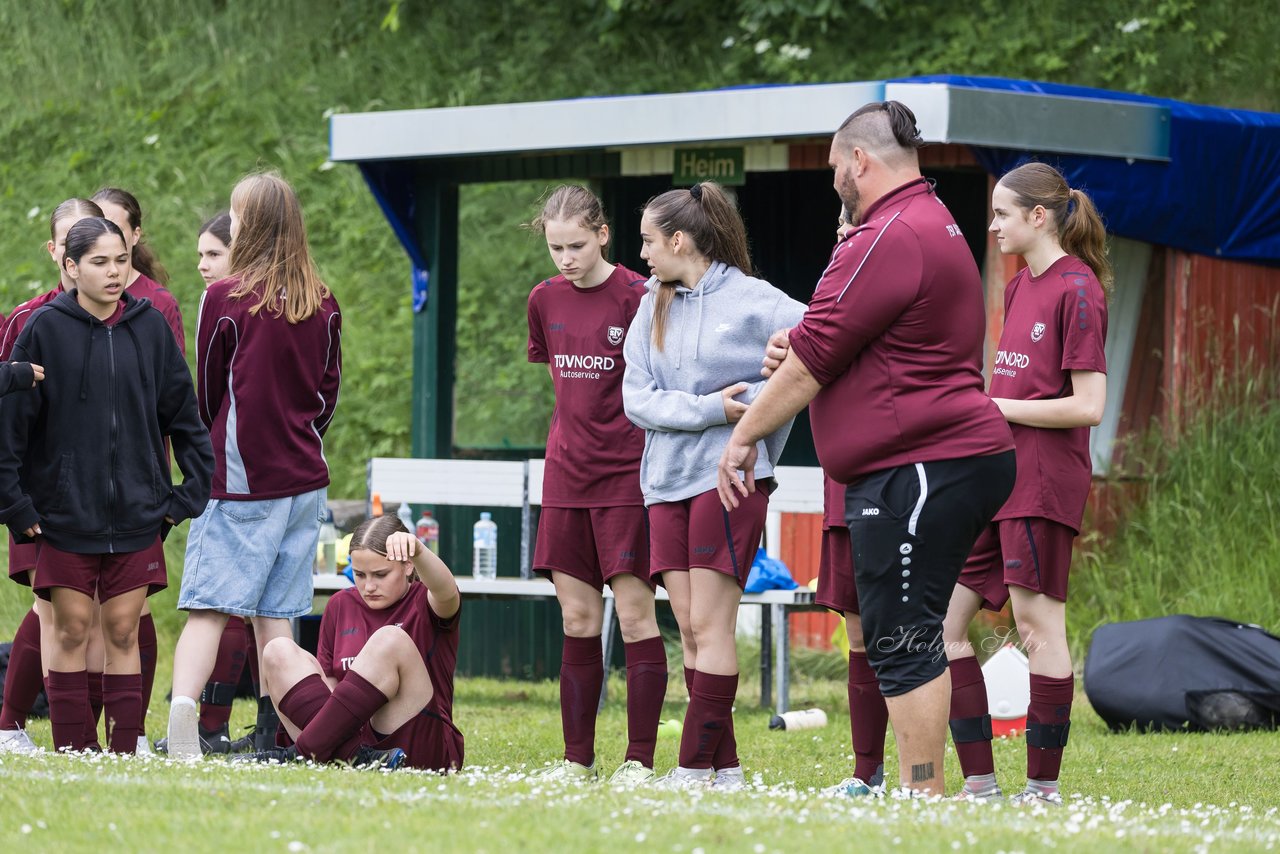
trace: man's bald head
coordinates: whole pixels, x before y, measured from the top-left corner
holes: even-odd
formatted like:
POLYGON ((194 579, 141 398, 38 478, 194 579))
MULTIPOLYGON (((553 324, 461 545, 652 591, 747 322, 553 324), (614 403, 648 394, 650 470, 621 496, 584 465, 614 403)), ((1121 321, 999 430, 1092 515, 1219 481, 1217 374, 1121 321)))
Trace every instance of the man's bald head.
POLYGON ((896 101, 870 102, 849 116, 838 129, 834 138, 835 145, 847 154, 855 148, 860 148, 883 162, 892 170, 919 165, 916 150, 924 144, 919 132, 914 114, 906 105, 896 101))

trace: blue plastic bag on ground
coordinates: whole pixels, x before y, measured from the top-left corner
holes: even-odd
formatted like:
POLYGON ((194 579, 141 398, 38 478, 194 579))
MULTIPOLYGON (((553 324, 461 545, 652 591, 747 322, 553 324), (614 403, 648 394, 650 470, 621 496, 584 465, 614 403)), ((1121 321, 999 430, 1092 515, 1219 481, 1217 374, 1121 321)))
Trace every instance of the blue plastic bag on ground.
POLYGON ((747 593, 757 593, 769 590, 794 590, 798 585, 791 575, 788 568, 781 560, 769 557, 764 549, 760 547, 755 555, 744 590, 747 593))

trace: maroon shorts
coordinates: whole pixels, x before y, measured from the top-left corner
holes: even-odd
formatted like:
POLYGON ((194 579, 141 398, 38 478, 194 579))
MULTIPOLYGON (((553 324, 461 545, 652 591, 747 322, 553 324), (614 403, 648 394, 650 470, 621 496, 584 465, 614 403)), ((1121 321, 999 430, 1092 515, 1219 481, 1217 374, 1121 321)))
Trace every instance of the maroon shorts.
POLYGON ((836 526, 823 531, 822 536, 817 590, 815 600, 818 604, 838 612, 860 614, 860 609, 855 581, 850 536, 847 528, 836 526))
POLYGON ((36 568, 39 546, 35 541, 21 544, 16 544, 11 534, 9 537, 8 568, 9 577, 14 581, 30 587, 31 581, 30 573, 36 568))
POLYGON ((416 768, 443 772, 461 769, 464 761, 464 740, 462 734, 450 723, 424 709, 391 734, 380 734, 366 723, 360 741, 381 750, 397 747, 405 752, 407 765, 416 768))
POLYGON ((167 575, 162 543, 158 537, 148 548, 136 552, 115 554, 79 554, 62 551, 45 542, 40 543, 36 569, 37 577, 35 587, 36 595, 50 600, 52 588, 59 587, 75 590, 104 602, 140 587, 147 587, 149 596, 167 587, 167 575))
POLYGON ((617 506, 593 508, 543 508, 539 518, 533 565, 534 571, 550 579, 552 571, 561 572, 601 590, 606 582, 618 575, 632 574, 652 587, 649 572, 649 546, 644 507, 640 506, 617 506))
POLYGON ((1069 574, 1073 544, 1076 533, 1072 528, 1044 518, 1014 518, 991 523, 980 535, 960 575, 959 583, 982 596, 984 609, 999 611, 1009 599, 1008 586, 1013 585, 1065 602, 1067 598, 1069 574))
POLYGON ((740 587, 744 587, 764 530, 769 498, 765 490, 759 489, 740 501, 739 506, 731 512, 724 509, 715 489, 678 502, 654 504, 648 507, 651 567, 654 577, 666 571, 686 571, 691 567, 708 568, 735 577, 740 587))

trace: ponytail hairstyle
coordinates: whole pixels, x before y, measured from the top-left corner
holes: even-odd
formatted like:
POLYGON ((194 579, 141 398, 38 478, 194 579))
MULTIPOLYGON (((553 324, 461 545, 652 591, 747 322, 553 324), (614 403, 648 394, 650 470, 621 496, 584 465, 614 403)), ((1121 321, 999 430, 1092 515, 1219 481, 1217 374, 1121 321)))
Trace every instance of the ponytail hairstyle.
POLYGON ((240 299, 252 296, 257 299, 249 312, 255 316, 266 306, 274 317, 284 317, 290 325, 305 321, 317 312, 331 292, 320 277, 311 256, 300 204, 292 187, 275 172, 250 174, 236 185, 231 195, 231 208, 237 214, 238 228, 231 246, 229 278, 239 279, 229 297, 240 299))
POLYGON ((127 242, 118 225, 103 216, 81 218, 67 232, 63 262, 64 271, 68 260, 74 261, 78 265, 83 257, 103 235, 113 234, 121 239, 123 245, 127 247, 127 242))
POLYGON ((229 249, 233 243, 230 231, 230 217, 228 211, 221 211, 201 225, 197 234, 197 238, 206 233, 210 233, 224 244, 229 249))
POLYGON ((1105 226, 1091 198, 1082 190, 1069 187, 1063 175, 1054 167, 1038 162, 1028 162, 1014 169, 1002 177, 998 182, 1015 194, 1018 206, 1028 211, 1040 205, 1052 215, 1061 247, 1066 252, 1084 261, 1091 269, 1108 296, 1112 291, 1114 276, 1108 257, 1105 226))
POLYGON ((59 204, 53 211, 50 218, 50 241, 56 240, 56 231, 57 223, 65 219, 75 218, 77 220, 87 217, 103 217, 103 213, 100 207, 93 201, 86 199, 75 197, 66 200, 59 204))
MULTIPOLYGON (((397 516, 390 514, 371 518, 360 523, 353 531, 347 553, 362 549, 371 551, 384 557, 387 556, 386 542, 393 533, 410 533, 397 516)), ((411 569, 410 582, 418 580, 417 570, 410 561, 411 569)))
MULTIPOLYGON (((108 202, 116 205, 125 210, 131 229, 138 230, 142 225, 142 214, 139 202, 133 194, 121 188, 105 187, 94 194, 92 198, 95 202, 108 202)), ((143 275, 162 285, 167 285, 169 276, 150 248, 140 240, 132 247, 131 263, 133 268, 143 275)))
MULTIPOLYGON (((718 261, 737 268, 750 277, 754 272, 750 257, 745 226, 735 204, 716 182, 703 182, 686 189, 673 189, 653 198, 645 205, 644 212, 656 228, 668 239, 679 230, 691 241, 695 250, 713 262, 718 261)), ((652 341, 660 352, 664 349, 665 327, 675 290, 674 286, 663 284, 656 292, 654 298, 652 341)))
POLYGON ((562 185, 549 192, 541 211, 526 227, 540 234, 545 234, 546 223, 554 221, 576 223, 596 234, 609 224, 600 199, 589 189, 576 185, 562 185))

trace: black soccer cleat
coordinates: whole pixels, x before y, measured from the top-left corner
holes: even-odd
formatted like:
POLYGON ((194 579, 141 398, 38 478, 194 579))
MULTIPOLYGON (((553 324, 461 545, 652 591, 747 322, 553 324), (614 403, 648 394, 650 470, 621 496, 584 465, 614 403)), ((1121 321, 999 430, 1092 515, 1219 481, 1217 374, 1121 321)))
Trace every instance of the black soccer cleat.
MULTIPOLYGON (((233 743, 229 737, 229 729, 227 724, 223 724, 218 730, 206 730, 202 727, 198 727, 199 744, 202 754, 207 755, 213 754, 224 755, 233 752, 232 747, 233 743)), ((168 754, 168 737, 163 737, 154 741, 154 748, 158 754, 168 754)))
POLYGON ((296 747, 292 745, 284 748, 274 748, 236 755, 232 757, 232 761, 237 763, 248 762, 278 764, 288 764, 294 762, 302 761, 303 758, 299 756, 296 747))
POLYGON ((245 735, 237 739, 230 741, 227 752, 231 754, 242 754, 254 752, 256 748, 255 744, 256 726, 247 727, 247 731, 245 735))
POLYGON ((399 748, 393 748, 381 750, 366 746, 360 746, 355 753, 347 762, 351 767, 360 770, 375 770, 390 771, 395 770, 403 764, 406 758, 404 751, 399 748))

